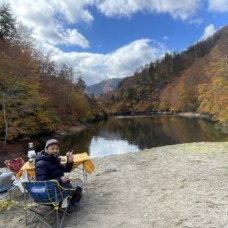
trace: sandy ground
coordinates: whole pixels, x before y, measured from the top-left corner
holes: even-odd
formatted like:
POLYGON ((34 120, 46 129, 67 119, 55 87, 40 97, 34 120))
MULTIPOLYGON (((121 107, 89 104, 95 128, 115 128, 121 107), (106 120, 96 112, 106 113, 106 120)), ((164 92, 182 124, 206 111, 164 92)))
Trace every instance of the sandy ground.
MULTIPOLYGON (((85 207, 79 211, 67 216, 64 222, 64 227, 89 228, 149 228, 153 227, 160 228, 170 228, 174 227, 183 228, 224 228, 228 227, 228 142, 223 143, 195 143, 161 147, 145 150, 141 152, 110 156, 102 158, 93 159, 96 169, 93 174, 88 176, 88 196, 85 191, 83 199, 85 207)), ((0 211, 0 227, 24 227, 24 212, 17 207, 6 211, 0 211)), ((20 193, 16 200, 20 200, 20 193)))

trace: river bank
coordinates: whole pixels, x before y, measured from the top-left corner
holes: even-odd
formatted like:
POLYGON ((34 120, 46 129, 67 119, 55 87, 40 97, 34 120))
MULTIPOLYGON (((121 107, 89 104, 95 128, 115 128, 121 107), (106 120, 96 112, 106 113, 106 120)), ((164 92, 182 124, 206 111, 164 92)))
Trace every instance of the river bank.
POLYGON ((54 134, 54 136, 63 136, 75 134, 79 133, 84 130, 88 128, 90 126, 87 124, 85 125, 80 125, 68 127, 66 130, 56 131, 54 134))
MULTIPOLYGON (((27 151, 28 147, 28 143, 32 141, 34 143, 35 147, 38 151, 42 149, 47 139, 52 138, 56 138, 60 140, 63 137, 78 134, 94 125, 95 124, 89 123, 84 123, 86 124, 82 124, 75 126, 71 126, 63 130, 57 130, 50 134, 45 135, 41 136, 35 136, 30 138, 26 137, 28 138, 19 139, 15 141, 8 144, 6 144, 0 143, 0 165, 1 167, 6 158, 7 159, 11 159, 17 157, 22 157, 26 158, 27 151)), ((150 112, 152 113, 131 113, 130 116, 139 115, 173 115, 182 116, 190 118, 201 118, 210 119, 210 116, 199 113, 189 112, 179 113, 163 112, 159 113, 155 112, 154 113, 150 112)), ((121 114, 120 115, 124 116, 127 114, 121 114)))
MULTIPOLYGON (((145 150, 141 152, 116 155, 93 159, 93 162, 96 167, 95 172, 88 176, 89 187, 87 197, 85 193, 83 200, 85 207, 67 218, 64 223, 64 227, 97 228, 130 228, 134 227, 151 228, 171 228, 175 227, 182 228, 204 228, 213 227, 220 228, 228 227, 228 142, 210 143, 201 142, 159 147, 145 150)), ((24 227, 23 210, 17 207, 7 211, 1 211, 0 216, 0 227, 24 227)))
POLYGON ((139 113, 131 112, 121 113, 115 114, 116 116, 121 115, 128 115, 132 116, 139 115, 169 115, 180 116, 192 118, 201 118, 209 120, 212 120, 212 116, 208 114, 201 113, 195 112, 178 112, 164 111, 162 112, 159 111, 155 112, 147 112, 139 113))
POLYGON ((89 127, 89 125, 78 125, 76 126, 72 126, 68 128, 65 130, 60 131, 56 131, 53 133, 48 135, 42 136, 38 136, 30 138, 26 138, 18 140, 14 142, 6 144, 0 143, 0 167, 4 166, 4 161, 7 159, 13 159, 17 157, 21 157, 26 160, 27 159, 28 143, 32 141, 37 151, 39 151, 43 149, 45 144, 48 139, 53 138, 59 139, 61 142, 61 138, 67 135, 70 135, 79 133, 83 131, 89 127))

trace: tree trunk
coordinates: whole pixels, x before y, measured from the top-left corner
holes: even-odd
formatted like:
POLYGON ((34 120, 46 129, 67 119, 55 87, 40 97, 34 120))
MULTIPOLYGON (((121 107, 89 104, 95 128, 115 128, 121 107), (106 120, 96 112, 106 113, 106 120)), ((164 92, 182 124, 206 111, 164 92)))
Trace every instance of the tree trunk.
POLYGON ((6 105, 6 101, 5 94, 3 94, 2 101, 2 108, 4 121, 5 129, 4 143, 3 141, 4 145, 5 144, 7 143, 8 131, 8 122, 7 118, 6 105))

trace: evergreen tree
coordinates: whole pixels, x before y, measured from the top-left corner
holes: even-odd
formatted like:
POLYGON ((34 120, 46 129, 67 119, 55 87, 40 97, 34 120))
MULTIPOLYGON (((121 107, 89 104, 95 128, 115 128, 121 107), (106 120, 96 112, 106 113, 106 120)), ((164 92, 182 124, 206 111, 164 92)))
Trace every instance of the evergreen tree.
POLYGON ((10 11, 10 7, 9 4, 3 4, 0 8, 0 39, 3 40, 11 40, 14 36, 16 30, 15 25, 15 20, 12 15, 10 11))
POLYGON ((83 77, 81 73, 82 72, 78 72, 77 83, 76 84, 80 89, 84 91, 86 87, 86 84, 84 80, 83 81, 83 77))

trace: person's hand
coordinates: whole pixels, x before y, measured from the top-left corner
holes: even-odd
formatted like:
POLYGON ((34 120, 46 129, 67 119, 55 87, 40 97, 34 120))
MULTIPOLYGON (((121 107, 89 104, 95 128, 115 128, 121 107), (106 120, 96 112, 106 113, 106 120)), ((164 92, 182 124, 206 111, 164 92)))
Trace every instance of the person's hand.
POLYGON ((62 176, 61 179, 62 183, 66 183, 70 181, 69 177, 67 176, 62 176))
POLYGON ((67 155, 67 161, 68 163, 72 163, 73 161, 73 150, 69 151, 71 152, 67 152, 66 157, 67 155))

